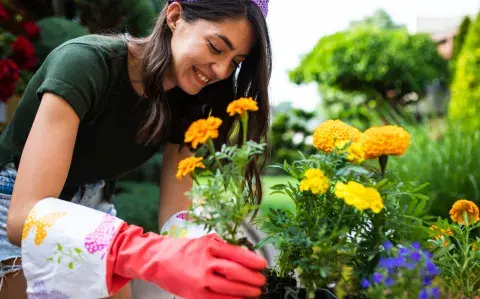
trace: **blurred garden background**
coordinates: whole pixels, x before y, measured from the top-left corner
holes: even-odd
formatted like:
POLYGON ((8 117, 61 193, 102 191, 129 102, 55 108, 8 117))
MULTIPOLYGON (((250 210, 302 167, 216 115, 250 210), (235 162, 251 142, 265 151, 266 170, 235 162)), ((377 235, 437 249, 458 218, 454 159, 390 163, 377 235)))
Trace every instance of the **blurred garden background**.
MULTIPOLYGON (((272 0, 268 20, 272 37, 274 57, 274 71, 271 87, 273 105, 270 134, 271 150, 271 164, 298 159, 300 153, 306 154, 313 153, 312 138, 313 129, 326 119, 340 119, 361 129, 384 124, 402 124, 412 135, 412 145, 401 159, 390 158, 388 168, 404 181, 418 185, 420 190, 431 199, 427 207, 431 215, 447 217, 450 208, 457 199, 468 199, 480 205, 480 4, 478 0, 440 1, 424 0, 421 5, 412 1, 370 1, 361 2, 343 0, 333 4, 314 0, 296 2, 294 11, 292 1, 272 0)), ((67 40, 91 33, 108 32, 129 32, 135 36, 147 35, 155 18, 166 2, 161 0, 3 0, 0 9, 0 119, 3 127, 10 121, 16 106, 29 79, 51 50, 67 40)), ((160 181, 161 152, 147 163, 118 182, 114 200, 121 218, 152 231, 157 231, 158 185, 160 181)), ((292 208, 294 204, 289 198, 269 194, 273 185, 285 182, 286 177, 275 168, 266 168, 263 175, 265 195, 260 213, 267 213, 270 207, 292 208)))

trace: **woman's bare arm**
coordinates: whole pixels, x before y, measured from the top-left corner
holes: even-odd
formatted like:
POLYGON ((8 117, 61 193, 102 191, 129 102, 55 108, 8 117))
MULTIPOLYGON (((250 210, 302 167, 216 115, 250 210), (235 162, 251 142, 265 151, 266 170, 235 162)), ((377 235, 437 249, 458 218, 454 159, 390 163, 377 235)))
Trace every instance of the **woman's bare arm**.
POLYGON ((184 193, 191 189, 193 182, 190 176, 183 177, 182 180, 178 180, 176 177, 178 163, 185 158, 192 156, 192 154, 187 147, 183 147, 179 152, 179 145, 167 144, 163 153, 160 189, 159 218, 159 227, 160 229, 171 216, 180 211, 189 209, 190 201, 184 193))
POLYGON ((79 118, 71 106, 62 98, 53 94, 45 93, 34 121, 23 151, 13 192, 7 220, 7 232, 9 241, 20 247, 23 226, 28 214, 38 201, 48 197, 58 197, 65 183, 70 166, 79 124, 79 118))

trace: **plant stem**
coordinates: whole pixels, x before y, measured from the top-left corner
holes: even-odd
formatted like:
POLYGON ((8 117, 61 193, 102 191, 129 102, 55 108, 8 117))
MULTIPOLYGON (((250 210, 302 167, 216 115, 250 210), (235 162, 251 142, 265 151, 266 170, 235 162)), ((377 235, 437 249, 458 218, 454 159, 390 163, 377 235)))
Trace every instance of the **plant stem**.
POLYGON ((207 142, 208 147, 210 152, 213 156, 215 161, 215 163, 219 169, 223 172, 223 168, 222 165, 218 159, 218 157, 216 155, 215 147, 212 140, 210 138, 207 142))
POLYGON ((247 136, 248 122, 248 114, 246 111, 245 113, 241 115, 242 128, 243 138, 243 143, 241 144, 245 144, 247 140, 247 136))

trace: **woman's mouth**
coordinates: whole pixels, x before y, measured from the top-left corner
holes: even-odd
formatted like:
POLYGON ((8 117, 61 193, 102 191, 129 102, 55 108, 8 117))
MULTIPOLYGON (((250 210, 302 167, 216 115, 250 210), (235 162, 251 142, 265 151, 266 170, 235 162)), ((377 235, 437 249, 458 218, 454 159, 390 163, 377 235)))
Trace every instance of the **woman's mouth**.
POLYGON ((211 79, 209 77, 199 70, 197 68, 193 67, 193 68, 195 74, 195 78, 203 85, 204 85, 208 84, 211 79))

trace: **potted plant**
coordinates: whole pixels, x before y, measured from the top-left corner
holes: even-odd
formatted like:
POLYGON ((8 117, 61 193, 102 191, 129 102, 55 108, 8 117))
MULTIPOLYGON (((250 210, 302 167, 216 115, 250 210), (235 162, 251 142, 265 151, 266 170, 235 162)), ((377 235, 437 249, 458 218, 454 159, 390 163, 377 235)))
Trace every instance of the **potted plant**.
POLYGON ((272 210, 266 218, 256 220, 267 236, 259 246, 269 243, 273 244, 279 252, 276 266, 270 269, 266 291, 262 298, 359 298, 365 294, 362 284, 362 278, 373 274, 381 255, 385 251, 384 242, 389 240, 399 244, 420 238, 424 235, 421 217, 428 199, 396 178, 394 174, 386 171, 386 163, 390 155, 403 155, 410 143, 410 136, 403 128, 395 126, 374 127, 362 133, 355 128, 337 120, 330 120, 321 124, 314 132, 314 145, 320 152, 290 163, 273 166, 280 168, 292 178, 293 182, 273 186, 274 192, 288 195, 296 204, 296 211, 282 210, 272 210), (376 167, 370 160, 379 158, 380 168, 376 167))

